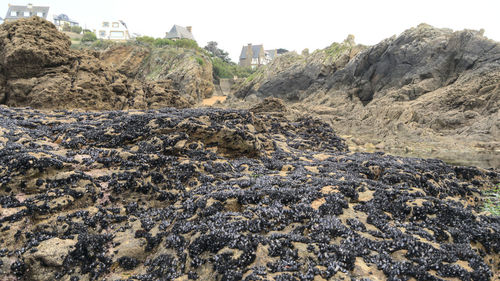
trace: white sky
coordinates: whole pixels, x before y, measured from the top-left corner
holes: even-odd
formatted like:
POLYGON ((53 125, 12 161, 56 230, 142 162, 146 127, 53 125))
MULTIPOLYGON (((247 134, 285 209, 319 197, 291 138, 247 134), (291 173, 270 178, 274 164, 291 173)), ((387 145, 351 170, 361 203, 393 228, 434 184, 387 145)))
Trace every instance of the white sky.
MULTIPOLYGON (((342 0, 305 0, 301 1, 287 0, 252 0, 248 1, 230 0, 177 0, 173 1, 131 0, 32 0, 33 5, 50 6, 50 15, 63 13, 90 29, 97 27, 104 20, 125 20, 131 32, 156 37, 163 37, 173 24, 193 26, 193 34, 202 48, 209 41, 219 42, 219 47, 228 52, 233 61, 237 60, 242 46, 248 43, 264 44, 265 49, 283 48, 299 52, 306 48, 312 51, 343 40, 350 34, 355 35, 356 42, 368 45, 376 44, 383 39, 402 32, 423 22, 439 27, 447 27, 455 30, 484 28, 487 37, 500 42, 500 0, 476 0, 472 1, 426 0, 413 1, 399 0, 342 0)), ((0 17, 5 17, 8 7, 7 3, 25 6, 30 0, 2 0, 0 6, 0 17)))

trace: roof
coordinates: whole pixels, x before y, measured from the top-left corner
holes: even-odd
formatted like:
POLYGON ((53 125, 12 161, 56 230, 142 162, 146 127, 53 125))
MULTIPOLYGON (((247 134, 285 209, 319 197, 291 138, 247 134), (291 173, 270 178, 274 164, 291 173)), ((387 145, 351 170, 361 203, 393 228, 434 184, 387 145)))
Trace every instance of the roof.
POLYGON ((35 14, 39 12, 43 13, 43 18, 46 18, 49 10, 49 7, 45 6, 31 6, 31 8, 28 8, 28 6, 10 5, 6 15, 5 19, 16 19, 25 18, 24 15, 16 16, 11 16, 11 12, 16 11, 14 12, 19 12, 23 13, 26 12, 30 12, 30 16, 33 15, 37 15, 35 14))
POLYGON ((265 54, 269 56, 270 59, 274 59, 277 55, 277 50, 275 49, 271 49, 273 50, 265 50, 265 54))
POLYGON ((65 14, 59 14, 61 15, 56 15, 52 18, 55 20, 65 21, 75 23, 79 23, 71 19, 65 14))
POLYGON ((171 30, 170 30, 166 36, 167 39, 175 39, 173 38, 186 39, 195 40, 194 37, 191 32, 188 31, 187 28, 178 25, 174 25, 171 30))
MULTIPOLYGON (((252 54, 253 58, 258 58, 260 53, 263 48, 263 45, 251 45, 252 49, 252 54)), ((248 51, 248 46, 243 46, 240 56, 240 59, 246 59, 247 49, 248 51)))

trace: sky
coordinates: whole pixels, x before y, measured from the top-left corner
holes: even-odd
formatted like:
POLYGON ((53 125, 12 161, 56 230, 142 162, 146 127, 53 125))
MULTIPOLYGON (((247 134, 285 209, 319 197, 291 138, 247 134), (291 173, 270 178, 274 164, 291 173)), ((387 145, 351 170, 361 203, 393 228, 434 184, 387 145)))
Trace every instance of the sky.
POLYGON ((442 28, 450 28, 454 30, 471 29, 485 29, 485 36, 500 42, 500 0, 476 0, 472 1, 424 0, 416 1, 396 0, 342 0, 304 0, 300 1, 264 0, 241 1, 237 0, 179 0, 175 1, 129 0, 30 0, 22 1, 7 0, 0 3, 0 17, 5 17, 8 7, 7 3, 15 5, 24 5, 31 3, 36 6, 50 6, 49 17, 62 13, 79 22, 81 26, 91 29, 97 28, 102 21, 124 20, 130 32, 156 37, 164 37, 174 24, 193 27, 193 34, 201 48, 209 41, 217 41, 219 47, 229 53, 232 60, 236 62, 243 46, 249 44, 264 44, 264 49, 273 49, 282 48, 299 52, 306 48, 311 51, 324 48, 335 42, 341 42, 350 34, 354 34, 356 43, 373 45, 384 39, 401 33, 407 29, 425 23, 442 28))

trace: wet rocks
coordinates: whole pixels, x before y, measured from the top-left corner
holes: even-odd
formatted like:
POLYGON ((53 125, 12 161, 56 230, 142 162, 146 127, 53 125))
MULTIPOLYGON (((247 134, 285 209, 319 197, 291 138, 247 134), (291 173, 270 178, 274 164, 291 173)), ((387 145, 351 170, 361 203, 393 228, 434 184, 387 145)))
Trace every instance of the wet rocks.
POLYGON ((499 183, 498 171, 450 166, 438 160, 395 157, 383 154, 351 153, 329 125, 309 117, 290 121, 278 115, 235 110, 205 109, 87 112, 43 111, 0 107, 0 270, 0 279, 55 280, 170 280, 346 280, 360 278, 436 280, 491 280, 498 272, 498 258, 500 250, 500 219, 481 212, 480 191, 499 183))

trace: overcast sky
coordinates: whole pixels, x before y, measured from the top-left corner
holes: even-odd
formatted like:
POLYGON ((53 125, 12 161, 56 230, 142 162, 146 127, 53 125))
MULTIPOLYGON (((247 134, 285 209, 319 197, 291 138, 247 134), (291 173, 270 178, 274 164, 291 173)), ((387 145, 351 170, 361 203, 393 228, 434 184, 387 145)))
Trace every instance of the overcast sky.
MULTIPOLYGON (((32 5, 50 6, 50 15, 63 13, 90 29, 95 28, 104 20, 122 20, 126 22, 131 32, 157 37, 163 37, 173 24, 193 26, 193 33, 200 46, 205 46, 208 41, 216 41, 222 49, 226 50, 235 62, 238 57, 242 46, 248 43, 264 44, 265 49, 283 48, 299 52, 306 48, 311 51, 328 46, 333 42, 340 42, 350 34, 355 35, 356 42, 368 45, 376 44, 383 39, 402 32, 423 22, 439 27, 451 28, 455 30, 484 28, 487 37, 500 42, 500 0, 476 0, 472 1, 424 0, 415 1, 397 0, 348 0, 339 1, 333 0, 305 0, 301 1, 261 0, 242 1, 232 0, 178 0, 174 1, 130 0, 87 0, 83 1, 65 0, 31 0, 32 5)), ((0 17, 5 17, 8 8, 7 3, 25 5, 30 1, 5 0, 0 5, 0 17)))

